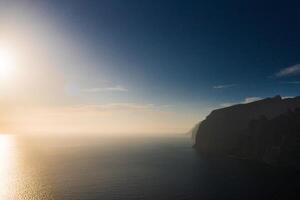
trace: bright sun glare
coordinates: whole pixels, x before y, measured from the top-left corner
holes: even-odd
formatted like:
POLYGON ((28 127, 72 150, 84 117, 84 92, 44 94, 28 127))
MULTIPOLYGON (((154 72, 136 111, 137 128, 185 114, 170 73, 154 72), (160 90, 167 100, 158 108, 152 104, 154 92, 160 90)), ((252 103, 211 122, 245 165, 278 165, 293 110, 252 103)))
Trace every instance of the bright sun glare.
POLYGON ((0 46, 0 80, 5 80, 10 79, 13 74, 13 72, 15 69, 16 63, 16 59, 14 54, 12 50, 8 48, 1 48, 0 46))

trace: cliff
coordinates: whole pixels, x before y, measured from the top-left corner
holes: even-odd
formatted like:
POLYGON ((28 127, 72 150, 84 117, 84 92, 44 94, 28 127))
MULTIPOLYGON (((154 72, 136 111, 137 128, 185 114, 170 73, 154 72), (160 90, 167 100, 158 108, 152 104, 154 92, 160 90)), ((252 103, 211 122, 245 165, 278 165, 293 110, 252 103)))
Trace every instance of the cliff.
POLYGON ((201 122, 199 122, 195 125, 194 126, 189 132, 188 130, 187 134, 190 138, 191 136, 191 138, 194 142, 196 140, 196 136, 201 122))
POLYGON ((294 164, 298 165, 299 160, 300 140, 299 142, 300 132, 300 97, 283 99, 279 96, 269 98, 246 104, 240 104, 212 111, 200 125, 197 132, 195 142, 195 148, 204 155, 211 155, 228 156, 246 159, 262 161, 266 163, 275 164, 283 163, 284 164, 294 164))

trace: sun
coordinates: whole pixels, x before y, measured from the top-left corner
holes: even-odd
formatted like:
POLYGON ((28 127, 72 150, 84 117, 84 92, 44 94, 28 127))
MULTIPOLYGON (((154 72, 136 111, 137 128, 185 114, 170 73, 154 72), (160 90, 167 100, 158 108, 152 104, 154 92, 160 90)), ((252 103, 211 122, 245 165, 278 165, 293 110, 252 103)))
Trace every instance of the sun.
POLYGON ((1 48, 0 46, 0 80, 7 80, 11 78, 15 69, 16 65, 16 59, 15 55, 11 49, 7 48, 1 48))

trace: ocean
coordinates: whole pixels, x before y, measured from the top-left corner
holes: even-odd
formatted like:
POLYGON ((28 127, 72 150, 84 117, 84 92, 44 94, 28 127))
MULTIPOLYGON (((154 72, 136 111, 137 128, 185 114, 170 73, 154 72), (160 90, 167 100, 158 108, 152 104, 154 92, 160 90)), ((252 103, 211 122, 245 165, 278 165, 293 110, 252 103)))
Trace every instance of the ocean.
MULTIPOLYGON (((235 160, 208 160, 198 155, 192 147, 192 142, 189 137, 180 135, 158 136, 88 136, 83 134, 79 136, 36 136, 0 135, 0 200, 98 200, 147 199, 151 200, 170 199, 244 199, 279 199, 294 192, 281 185, 289 184, 266 169, 261 170, 258 166, 235 160)), ((291 183, 291 187, 296 186, 291 183)))

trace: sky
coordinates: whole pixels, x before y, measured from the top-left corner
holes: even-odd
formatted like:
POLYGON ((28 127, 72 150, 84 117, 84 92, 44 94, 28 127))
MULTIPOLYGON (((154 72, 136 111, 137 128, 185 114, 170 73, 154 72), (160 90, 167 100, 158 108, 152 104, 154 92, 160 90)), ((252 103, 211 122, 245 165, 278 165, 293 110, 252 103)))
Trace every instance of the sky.
MULTIPOLYGON (((291 97, 299 95, 300 83, 300 57, 299 53, 300 39, 300 14, 298 10, 300 4, 295 1, 233 1, 214 0, 210 1, 144 0, 101 0, 97 1, 55 0, 36 1, 32 0, 15 1, 11 0, 0 0, 0 49, 13 55, 14 66, 9 78, 3 75, 0 81, 0 128, 18 131, 52 132, 139 133, 184 133, 214 109, 239 103, 245 103, 277 95, 291 97)), ((0 72, 8 74, 8 69, 0 72)))

